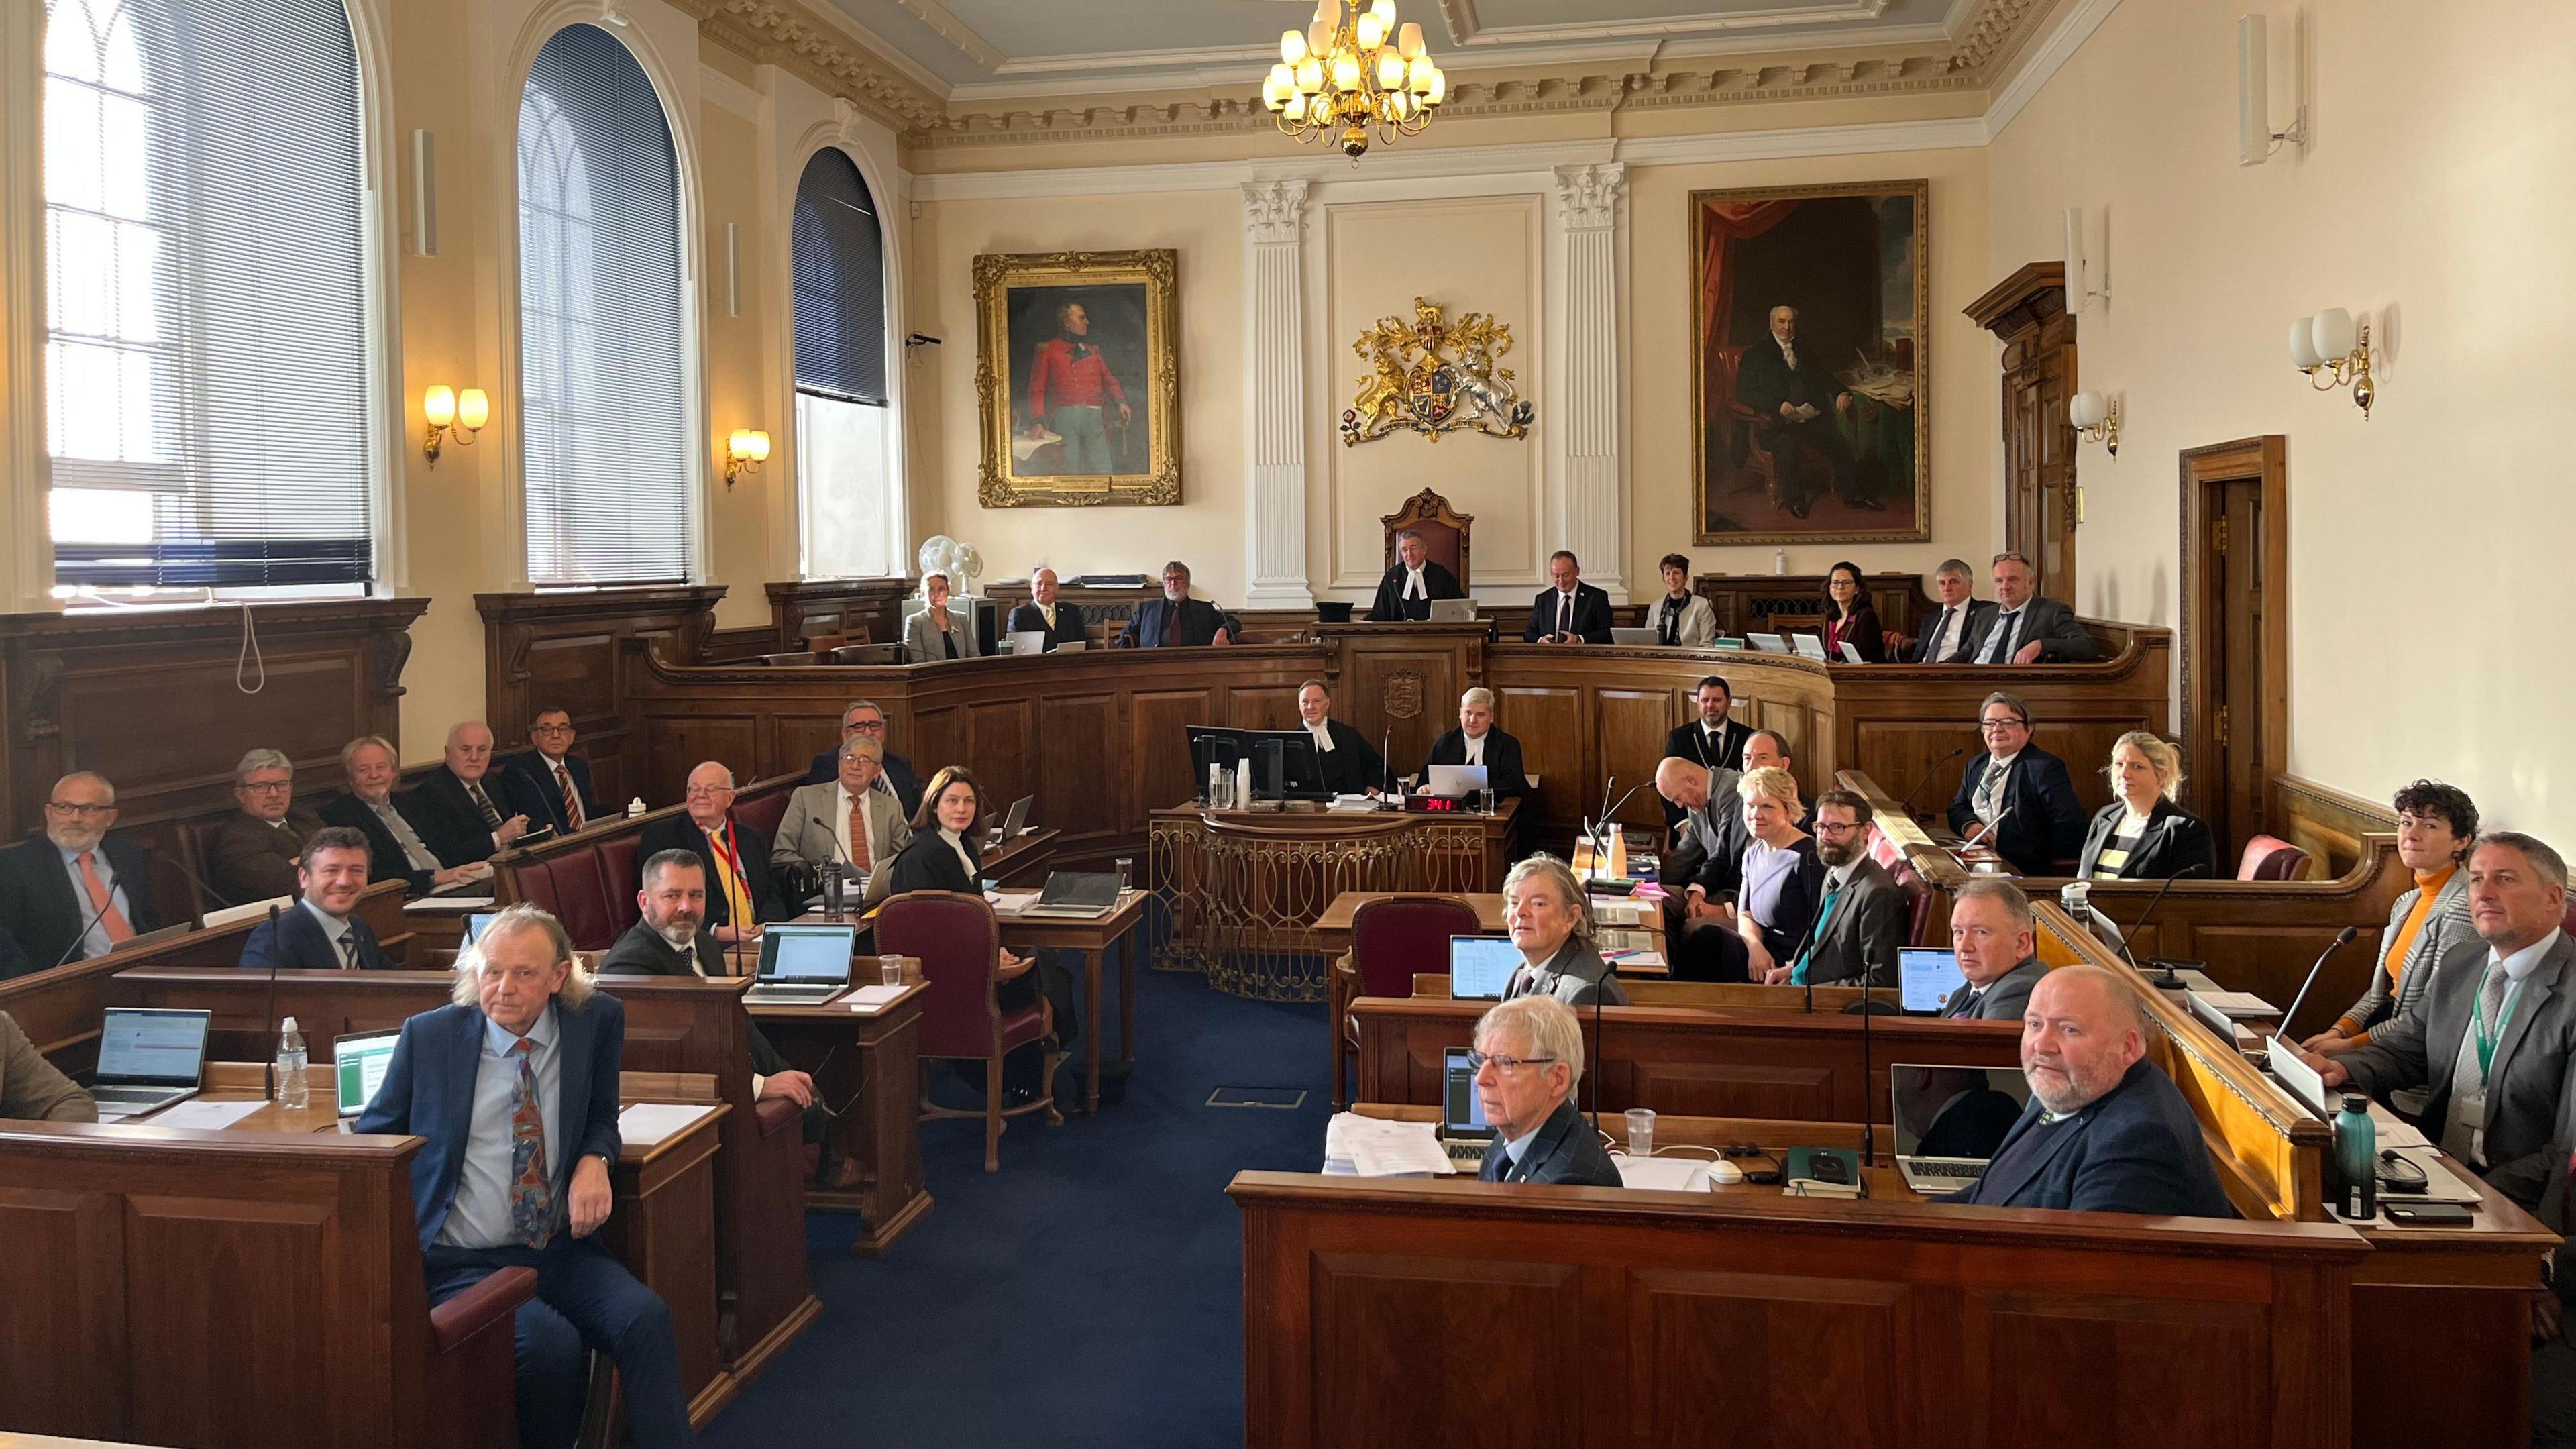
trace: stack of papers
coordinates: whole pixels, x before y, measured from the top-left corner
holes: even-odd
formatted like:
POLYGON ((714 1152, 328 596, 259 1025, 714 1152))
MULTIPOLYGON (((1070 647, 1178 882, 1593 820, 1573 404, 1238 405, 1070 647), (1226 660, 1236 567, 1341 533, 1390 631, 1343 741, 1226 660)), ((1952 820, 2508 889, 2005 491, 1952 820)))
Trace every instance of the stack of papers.
POLYGON ((1623 1186, 1634 1189, 1672 1191, 1704 1192, 1710 1189, 1710 1160, 1685 1157, 1640 1157, 1622 1153, 1613 1155, 1612 1160, 1620 1172, 1623 1186))
POLYGON ((201 1130, 224 1130, 271 1104, 262 1100, 238 1101, 210 1101, 190 1098, 140 1120, 156 1127, 201 1130))
POLYGON ((2194 1000, 2232 1019, 2278 1018, 2281 1014, 2280 1009, 2254 993, 2234 991, 2193 992, 2194 1000))
POLYGON ((1389 1121, 1345 1112, 1336 1114, 1328 1124, 1324 1168, 1325 1173, 1366 1176, 1425 1176, 1454 1175, 1457 1171, 1430 1122, 1389 1121))
POLYGON ((620 1138, 625 1143, 638 1146, 655 1145, 681 1132, 715 1109, 709 1104, 636 1103, 627 1107, 620 1113, 618 1121, 620 1138))
POLYGON ((839 1000, 846 1008, 853 1011, 868 1011, 880 1009, 895 1000, 906 988, 902 985, 878 985, 858 987, 839 1000))
POLYGON ((1006 891, 999 891, 989 898, 996 912, 1007 915, 1021 912, 1036 904, 1042 893, 1038 891, 1006 891))
POLYGON ((1336 794, 1328 805, 1328 811, 1340 813, 1371 813, 1378 808, 1376 800, 1365 794, 1336 794))

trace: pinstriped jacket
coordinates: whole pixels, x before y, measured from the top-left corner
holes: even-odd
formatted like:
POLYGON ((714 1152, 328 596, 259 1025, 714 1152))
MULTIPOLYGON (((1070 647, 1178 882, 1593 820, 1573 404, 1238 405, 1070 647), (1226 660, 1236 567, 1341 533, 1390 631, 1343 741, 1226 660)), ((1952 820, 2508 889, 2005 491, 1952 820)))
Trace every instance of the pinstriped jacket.
POLYGON ((2366 1032, 2417 1009, 2442 958, 2462 944, 2475 939, 2469 912, 2467 871, 2465 865, 2455 868, 2444 884, 2408 954, 2401 980, 2393 984, 2385 960, 2388 943, 2414 908, 2422 889, 2410 889, 2395 900, 2378 948, 2378 955, 2368 991, 2340 1016, 2366 1032))

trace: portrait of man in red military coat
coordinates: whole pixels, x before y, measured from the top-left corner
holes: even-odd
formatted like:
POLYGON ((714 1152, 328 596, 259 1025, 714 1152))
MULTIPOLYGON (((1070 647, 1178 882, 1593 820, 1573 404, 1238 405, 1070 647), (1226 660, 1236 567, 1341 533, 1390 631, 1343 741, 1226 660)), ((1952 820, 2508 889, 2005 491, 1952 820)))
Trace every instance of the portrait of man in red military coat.
POLYGON ((1014 311, 1035 303, 1013 321, 1014 342, 1029 346, 1015 421, 1013 472, 1020 476, 1098 476, 1140 472, 1145 454, 1144 422, 1130 392, 1141 357, 1129 337, 1141 339, 1141 320, 1117 293, 1134 288, 1037 289, 1014 298, 1014 311))

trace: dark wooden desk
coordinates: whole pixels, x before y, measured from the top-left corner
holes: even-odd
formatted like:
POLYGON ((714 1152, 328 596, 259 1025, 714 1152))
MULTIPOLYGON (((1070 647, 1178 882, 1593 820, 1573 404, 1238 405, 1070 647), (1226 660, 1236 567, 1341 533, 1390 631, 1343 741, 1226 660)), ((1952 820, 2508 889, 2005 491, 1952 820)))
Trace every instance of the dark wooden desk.
MULTIPOLYGON (((813 1076, 819 1097, 834 1111, 832 1126, 842 1159, 857 1165, 860 1177, 855 1187, 809 1189, 805 1197, 810 1208, 858 1214, 862 1229, 851 1250, 866 1257, 884 1252, 931 1209, 918 1137, 918 1023, 925 989, 916 978, 903 994, 883 1006, 859 1011, 837 1002, 818 1006, 759 1004, 748 1009, 787 1060, 813 1076)), ((878 958, 870 956, 863 963, 873 969, 878 958)))
POLYGON ((1153 897, 1150 892, 1131 889, 1123 894, 1116 911, 1094 919, 1032 917, 1016 912, 995 911, 1002 941, 1016 952, 1023 948, 1072 950, 1083 962, 1085 987, 1084 1032, 1086 1110, 1097 1113, 1100 1103, 1101 1042, 1106 1030, 1102 1019, 1103 957, 1112 946, 1118 950, 1121 981, 1119 997, 1119 1059, 1133 1061, 1135 970, 1144 943, 1138 933, 1153 897))

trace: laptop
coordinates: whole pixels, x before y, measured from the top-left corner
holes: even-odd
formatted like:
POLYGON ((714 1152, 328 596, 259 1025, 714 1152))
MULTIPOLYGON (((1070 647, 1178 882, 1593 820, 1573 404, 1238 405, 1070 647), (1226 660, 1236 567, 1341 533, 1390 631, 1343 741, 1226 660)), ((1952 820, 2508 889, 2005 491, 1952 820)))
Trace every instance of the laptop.
POLYGON ((1612 643, 1616 645, 1635 647, 1659 647, 1661 642, 1657 629, 1650 627, 1614 627, 1610 631, 1612 643))
POLYGON ((1938 1013, 1951 994, 1966 983, 1953 951, 1934 948, 1901 948, 1899 954, 1901 1004, 1908 1013, 1938 1013))
POLYGON ((1120 877, 1114 872, 1096 873, 1053 871, 1050 875, 1037 901, 1018 913, 1023 917, 1049 917, 1091 919, 1108 915, 1118 907, 1120 893, 1120 877))
POLYGON ((1058 643, 1053 652, 1061 654, 1084 652, 1088 647, 1088 641, 1071 641, 1058 643))
POLYGON ((1474 1088, 1475 1069, 1469 1064, 1470 1048, 1450 1047, 1444 1050, 1444 1106, 1439 1138, 1451 1162, 1467 1172, 1479 1170, 1488 1149, 1495 1139, 1495 1132, 1486 1119, 1474 1088))
POLYGON ((1488 768, 1484 766, 1432 765, 1427 770, 1428 793, 1433 796, 1451 799, 1465 799, 1488 787, 1489 781, 1488 768))
POLYGON ((1813 635, 1799 634, 1790 637, 1790 641, 1798 656, 1824 662, 1828 658, 1821 639, 1813 635))
POLYGON ((496 911, 495 912, 470 913, 464 917, 464 931, 465 939, 468 944, 478 944, 482 934, 497 917, 496 911))
POLYGON ((1889 1069, 1897 1164, 1909 1188, 1921 1194, 1942 1194, 1965 1188, 1979 1179, 2030 1098, 2027 1084, 2020 1069, 1897 1063, 1889 1069))
POLYGON ((1716 636, 1710 642, 1709 648, 1727 651, 1741 651, 1747 648, 1743 639, 1727 636, 1716 636))
POLYGON ((848 990, 856 927, 850 924, 789 924, 772 925, 762 933, 756 983, 743 994, 746 1004, 822 1005, 848 990))
POLYGON ((1009 632, 1006 637, 1008 651, 1014 655, 1033 656, 1046 652, 1046 633, 1041 630, 1021 630, 1009 632))
POLYGON ((987 840, 986 850, 995 849, 1015 838, 1025 829, 1034 799, 1034 795, 1020 797, 1007 809, 1002 826, 987 840))
POLYGON ((92 1096, 101 1122, 115 1121, 154 1111, 198 1094, 211 1016, 210 1010, 110 1007, 106 1008, 92 1096))
POLYGON ((1452 999, 1466 1000, 1500 1000, 1515 970, 1522 964, 1522 954, 1508 937, 1456 936, 1450 937, 1449 966, 1452 999))
POLYGON ((1867 662, 1859 652, 1855 643, 1845 641, 1838 646, 1843 662, 1854 664, 1863 664, 1867 662))
POLYGON ((337 1093, 337 1114, 345 1123, 361 1114, 380 1086, 401 1033, 395 1031, 337 1036, 332 1047, 337 1093))
POLYGON ((1786 638, 1780 634, 1748 632, 1745 637, 1757 651, 1776 654, 1788 654, 1793 652, 1786 638))
POLYGON ((1427 622, 1474 622, 1477 617, 1477 602, 1471 599, 1431 600, 1427 622))

